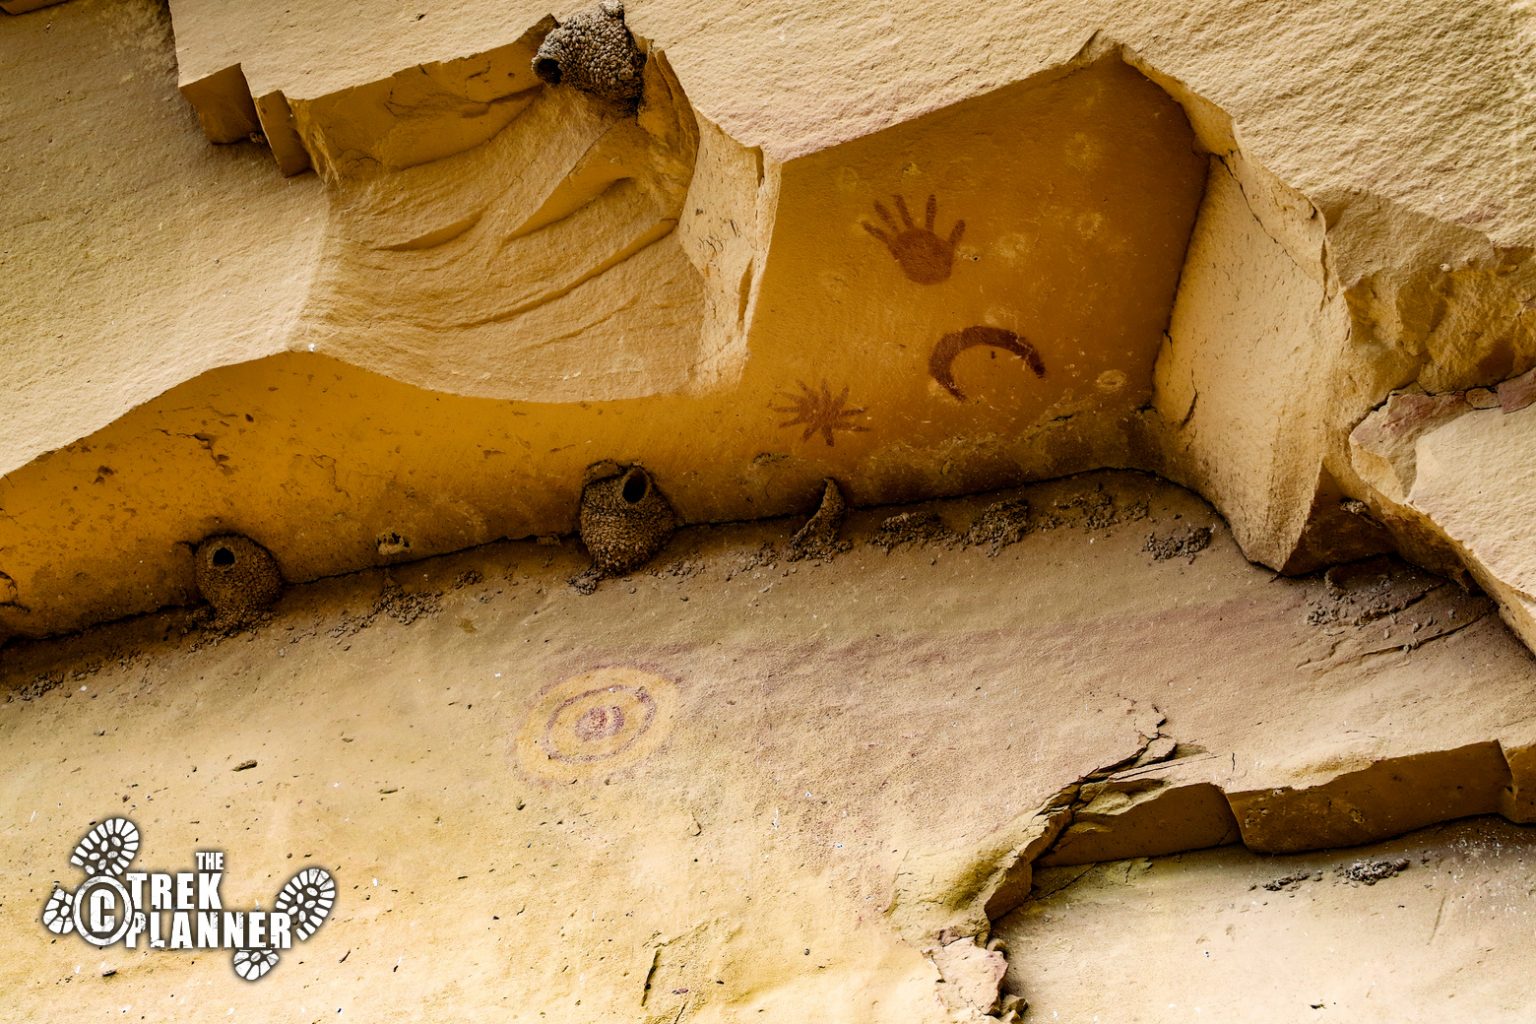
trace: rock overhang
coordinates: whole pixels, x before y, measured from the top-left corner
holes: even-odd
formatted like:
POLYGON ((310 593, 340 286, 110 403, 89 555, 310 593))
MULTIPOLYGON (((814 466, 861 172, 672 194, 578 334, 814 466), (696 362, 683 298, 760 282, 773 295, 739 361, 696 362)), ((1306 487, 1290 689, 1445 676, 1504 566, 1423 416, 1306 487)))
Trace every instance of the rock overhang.
MULTIPOLYGON (((972 49, 969 71, 935 79, 935 64, 853 28, 928 31, 941 11, 813 17, 790 3, 764 11, 788 44, 750 89, 725 90, 736 51, 703 43, 745 38, 753 19, 725 19, 680 36, 686 5, 639 4, 624 13, 651 59, 638 119, 537 83, 529 58, 559 19, 472 4, 433 24, 353 26, 355 49, 314 73, 295 60, 349 28, 301 9, 262 39, 239 28, 256 15, 185 0, 173 6, 182 92, 215 124, 219 110, 251 109, 285 171, 317 167, 326 186, 308 192, 310 237, 266 335, 290 350, 212 372, 194 362, 180 386, 8 476, 16 537, 0 549, 19 596, 0 615, 30 636, 180 600, 190 586, 176 547, 218 528, 263 535, 297 579, 368 563, 383 535, 411 536, 418 556, 509 536, 569 530, 582 468, 605 457, 646 463, 691 522, 783 513, 807 504, 830 475, 859 503, 949 494, 1107 465, 1149 467, 1200 490, 1224 512, 1250 558, 1292 572, 1394 546, 1414 554, 1447 550, 1431 519, 1391 515, 1350 459, 1347 433, 1394 390, 1488 387, 1536 362, 1524 301, 1532 269, 1510 209, 1531 183, 1513 177, 1495 203, 1483 168, 1457 172, 1455 191, 1435 198, 1376 160, 1322 170, 1348 136, 1400 139, 1429 114, 1413 104, 1387 117, 1381 99, 1412 87, 1401 67, 1374 69, 1360 123, 1324 119, 1356 40, 1291 72, 1290 93, 1241 15, 1081 10, 1024 32, 1013 9, 984 24, 955 21, 939 53, 972 49), (52 536, 67 519, 71 567, 46 566, 24 538, 52 536), (166 503, 134 483, 136 461, 189 497, 166 503), (1289 103, 1312 137, 1287 149, 1280 114, 1289 103), (274 488, 328 528, 283 522, 274 488), (94 539, 133 536, 131 566, 94 539), (827 90, 816 103, 785 105, 810 82, 827 90), (808 59, 841 36, 843 63, 808 59), (885 109, 870 101, 875 83, 895 88, 885 109), (1166 29, 1201 25, 1182 48, 1166 29), (174 509, 146 528, 144 508, 174 509), (801 80, 773 86, 798 62, 801 80)), ((1265 24, 1296 53, 1321 52, 1320 26, 1367 14, 1340 2, 1291 19, 1271 10, 1265 24)), ((1516 113, 1475 107, 1476 88, 1436 73, 1421 89, 1467 115, 1446 134, 1458 138, 1516 113)), ((1459 53, 1493 45, 1487 25, 1453 17, 1436 46, 1459 53)), ((1421 49, 1406 33, 1428 15, 1418 11, 1388 34, 1421 49)))

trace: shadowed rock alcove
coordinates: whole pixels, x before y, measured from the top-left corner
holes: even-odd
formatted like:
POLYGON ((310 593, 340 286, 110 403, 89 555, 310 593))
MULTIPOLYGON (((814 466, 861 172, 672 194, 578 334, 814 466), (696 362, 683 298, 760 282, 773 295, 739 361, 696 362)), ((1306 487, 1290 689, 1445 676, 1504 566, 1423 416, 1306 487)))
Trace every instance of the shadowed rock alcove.
POLYGON ((807 511, 832 476, 856 505, 959 493, 1102 466, 1146 463, 1154 372, 1208 167, 1182 107, 1111 49, 864 138, 770 167, 694 115, 659 53, 646 62, 646 100, 635 119, 575 90, 537 84, 525 63, 550 25, 543 22, 511 47, 291 105, 297 131, 326 183, 326 226, 305 302, 291 328, 290 352, 212 370, 139 407, 91 436, 6 476, 0 559, 27 607, 0 609, 12 632, 34 636, 187 600, 193 583, 180 562, 148 556, 190 537, 231 530, 262 537, 295 582, 380 562, 380 535, 410 536, 410 557, 424 557, 497 539, 572 531, 584 468, 603 457, 645 464, 687 523, 807 511), (63 530, 70 565, 42 564, 34 539, 63 530), (83 492, 73 483, 86 468, 100 483, 83 492), (485 112, 462 127, 465 105, 485 112))

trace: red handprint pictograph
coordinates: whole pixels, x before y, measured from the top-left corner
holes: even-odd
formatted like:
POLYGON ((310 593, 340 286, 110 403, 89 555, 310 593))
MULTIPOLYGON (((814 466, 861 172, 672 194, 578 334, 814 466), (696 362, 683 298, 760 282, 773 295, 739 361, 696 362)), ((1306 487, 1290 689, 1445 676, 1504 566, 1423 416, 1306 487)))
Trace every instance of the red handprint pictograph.
POLYGON ((955 249, 965 230, 965 222, 957 219, 946 240, 934 232, 937 215, 937 198, 930 193, 927 200, 923 227, 916 226, 902 195, 892 196, 896 211, 896 217, 879 201, 874 202, 875 211, 883 223, 883 227, 865 221, 861 224, 871 235, 885 244, 906 276, 918 284, 934 284, 946 280, 951 274, 955 249))

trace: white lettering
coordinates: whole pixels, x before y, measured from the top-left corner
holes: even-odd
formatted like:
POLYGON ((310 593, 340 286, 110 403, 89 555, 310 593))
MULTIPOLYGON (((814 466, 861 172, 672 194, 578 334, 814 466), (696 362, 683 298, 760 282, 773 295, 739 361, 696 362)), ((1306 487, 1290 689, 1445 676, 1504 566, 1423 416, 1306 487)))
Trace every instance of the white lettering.
POLYGON ((223 872, 202 872, 197 875, 198 892, 197 899, 197 910, 215 911, 223 909, 219 889, 223 872))
POLYGON ((247 942, 250 948, 260 948, 265 947, 266 943, 265 913, 257 911, 247 914, 247 942))
POLYGON ((291 929, 291 915, 284 912, 273 912, 269 914, 270 947, 283 950, 290 949, 292 944, 291 929))
POLYGON ((104 935, 111 932, 116 927, 116 916, 108 912, 116 901, 114 894, 105 888, 99 888, 91 891, 89 907, 89 919, 92 932, 104 935))
POLYGON ((207 949, 218 948, 220 944, 221 916, 218 912, 202 912, 198 914, 197 943, 198 948, 207 949))
POLYGON ((171 895, 172 879, 169 874, 156 873, 149 876, 150 886, 150 901, 153 908, 157 910, 165 910, 173 908, 171 895))
POLYGON ((171 949, 188 949, 193 948, 190 916, 183 913, 173 913, 171 917, 172 923, 172 930, 170 944, 171 949))
POLYGON ((196 909, 193 901, 196 875, 186 872, 180 872, 175 875, 174 904, 174 909, 178 911, 190 911, 196 909))

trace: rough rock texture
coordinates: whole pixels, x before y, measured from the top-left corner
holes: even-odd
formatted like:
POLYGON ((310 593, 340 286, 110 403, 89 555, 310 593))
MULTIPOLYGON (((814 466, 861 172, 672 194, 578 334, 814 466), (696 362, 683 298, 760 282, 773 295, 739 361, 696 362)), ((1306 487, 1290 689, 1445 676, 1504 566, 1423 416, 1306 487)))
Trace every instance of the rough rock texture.
MULTIPOLYGON (((1144 535, 1214 517, 1194 496, 1135 473, 936 504, 946 521, 968 523, 997 501, 1144 509, 1143 518, 1042 523, 993 557, 982 547, 911 545, 886 553, 866 544, 889 510, 850 511, 843 530, 856 546, 830 562, 740 566, 785 531, 782 521, 683 530, 651 571, 583 597, 561 583, 586 561, 575 547, 517 543, 291 587, 270 620, 234 638, 195 629, 196 612, 182 609, 6 651, 0 701, 0 858, 18 867, 0 880, 0 983, 13 1016, 28 1020, 96 1020, 133 1010, 192 1022, 312 1014, 379 1021, 553 1019, 977 1023, 1021 993, 1045 1016, 1051 994, 1036 978, 1066 957, 1090 990, 1109 984, 1071 914, 1018 938, 1008 917, 1060 863, 1176 852, 1238 839, 1257 849, 1318 849, 1469 812, 1536 818, 1536 681, 1528 654, 1481 601, 1390 558, 1356 578, 1286 580, 1247 563, 1226 530, 1193 562, 1151 560, 1144 535), (256 986, 239 980, 222 957, 92 950, 70 936, 51 942, 36 918, 82 828, 109 811, 133 818, 155 863, 176 867, 196 848, 225 849, 229 905, 265 900, 309 856, 336 873, 339 899, 326 929, 256 986)), ((1415 866, 1372 887, 1321 886, 1393 915, 1411 887, 1453 894, 1433 945, 1446 998, 1472 1001, 1504 984, 1477 966, 1486 949, 1522 950, 1528 882, 1492 926, 1447 889, 1453 875, 1415 866)), ((1137 947, 1125 915, 1159 914, 1192 928, 1188 902, 1159 900, 1156 870, 1116 895, 1118 948, 1137 947)), ((1391 957, 1330 977, 1337 999, 1395 1000, 1391 957)), ((1172 1021, 1135 971, 1113 971, 1145 1021, 1172 1021)), ((1408 854, 1334 849, 1306 863, 1322 868, 1408 854)), ((1262 861, 1240 886, 1271 880, 1294 869, 1262 861)), ((1384 1010, 1414 1020, 1414 1001, 1384 1010)), ((1413 911, 1429 929, 1435 904, 1413 911)), ((1187 946, 1153 951, 1194 959, 1187 946)))
MULTIPOLYGON (((0 201, 22 258, 4 284, 6 323, 17 325, 0 464, 0 624, 8 635, 43 636, 208 595, 220 612, 244 612, 251 587, 217 600, 208 546, 189 567, 184 539, 246 529, 263 538, 294 580, 568 527, 575 506, 598 572, 625 572, 656 552, 674 523, 783 515, 832 474, 856 504, 919 500, 1108 465, 1145 467, 1190 485, 1215 503, 1247 557, 1291 573, 1390 550, 1485 590, 1526 642, 1536 641, 1532 381, 1536 355, 1530 11, 1501 3, 1144 3, 1038 0, 974 15, 954 5, 752 4, 723 17, 689 0, 647 0, 626 14, 651 56, 642 63, 616 7, 555 20, 544 9, 476 0, 413 15, 379 1, 349 5, 81 0, 8 19, 0 64, 26 86, 4 90, 1 149, 15 185, 0 201), (615 471, 581 492, 581 470, 601 451, 661 474, 670 502, 641 470, 615 471), (540 84, 539 53, 599 95, 540 84), (589 74, 598 32, 620 47, 606 74, 589 74)), ((1363 841, 1450 814, 1530 815, 1528 740, 1443 733, 1435 750, 1342 757, 1263 785, 1212 759, 1178 755, 1142 708, 1137 756, 1093 760, 996 843, 981 885, 947 908, 962 918, 1016 902, 1035 856, 1065 862, 1238 837, 1256 850, 1363 841)), ((1305 620, 1328 637, 1308 671, 1391 657, 1482 628, 1487 603, 1413 580, 1359 590, 1332 577, 1305 620)), ((984 514, 961 536, 933 509, 889 518, 868 537, 896 557, 981 542, 999 557, 1068 518, 1019 508, 984 514)), ((971 994, 996 962, 929 929, 911 940, 971 994)), ((1151 553, 1192 552, 1214 536, 1204 524, 1154 531, 1151 553)), ((1084 504, 1083 525, 1110 530, 1120 519, 1084 504)))
POLYGON ((1031 1020, 1155 1022, 1204 1019, 1280 1024, 1335 1018, 1361 1024, 1396 1024, 1404 1020, 1520 1021, 1528 1011, 1528 994, 1519 977, 1532 943, 1516 936, 1528 911, 1527 894, 1536 880, 1536 832, 1485 819, 1428 829, 1372 848, 1272 858, 1232 849, 1041 871, 1039 899, 998 925, 1012 947, 1032 954, 1011 959, 1004 989, 1029 998, 1031 1020), (1136 966, 1135 970, 1082 969, 1085 961, 1136 966))
MULTIPOLYGON (((567 529, 584 468, 599 451, 657 472, 684 521, 717 521, 790 513, 814 485, 835 474, 854 503, 908 500, 1128 460, 1204 179, 1179 104, 1108 51, 798 161, 772 163, 701 116, 661 49, 652 46, 645 106, 629 118, 573 89, 540 87, 529 62, 554 23, 536 16, 465 51, 366 73, 372 26, 347 41, 344 69, 267 62, 274 39, 302 48, 334 27, 305 7, 251 37, 250 60, 198 60, 199 40, 239 38, 248 14, 186 1, 173 8, 183 91, 238 63, 256 104, 281 93, 283 125, 262 120, 263 137, 283 164, 290 149, 318 172, 263 187, 313 195, 303 216, 267 220, 272 231, 302 231, 306 244, 272 263, 296 278, 272 324, 274 343, 211 373, 200 363, 176 391, 52 440, 30 433, 49 459, 20 450, 4 483, 9 520, 0 529, 0 562, 29 612, 0 607, 3 629, 34 637, 187 599, 193 584, 174 545, 234 524, 263 537, 295 581, 384 561, 378 537, 410 537, 412 557, 567 529), (1043 379, 1006 344, 958 348, 934 376, 932 355, 944 337, 974 327, 967 337, 1026 338, 1047 372, 1043 379), (1082 265, 1052 288, 1020 295, 1012 282, 1082 265), (67 565, 43 565, 43 538, 70 552, 67 565), (935 158, 913 166, 907 155, 933 147, 935 158), (82 472, 103 483, 77 491, 82 472)), ((60 10, 76 30, 7 36, 51 54, 114 18, 155 18, 152 6, 79 1, 60 10)), ((121 358, 99 329, 106 317, 80 322, 63 342, 121 358)), ((90 186, 108 196, 129 187, 107 166, 90 186)), ((160 107, 183 110, 174 80, 159 78, 160 107)), ((143 46, 126 30, 107 37, 142 59, 143 46)), ((77 399, 82 416, 104 407, 77 399)), ((30 389, 42 410, 48 387, 30 389)))
MULTIPOLYGON (((323 197, 319 180, 275 181, 267 154, 253 146, 210 147, 178 92, 170 23, 155 3, 107 3, 88 0, 0 20, 0 61, 6 80, 29 84, 0 90, 0 154, 10 182, 0 203, 8 227, 6 271, 0 290, 0 316, 13 340, 5 366, 4 448, 0 463, 7 473, 91 433, 205 371, 282 351, 290 321, 304 302, 324 219, 315 216, 323 197)), ((126 555, 141 543, 131 531, 114 539, 126 555)), ((189 530, 180 539, 201 536, 207 530, 189 530)))
MULTIPOLYGON (((494 1019, 980 1021, 1017 1016, 1024 956, 992 940, 999 921, 1037 912, 1048 873, 1232 844, 1273 855, 1367 843, 1459 816, 1536 822, 1536 736, 1529 651, 1536 643, 1536 89, 1532 6, 1496 0, 1028 0, 1018 3, 643 0, 581 13, 497 0, 407 7, 389 0, 73 0, 0 2, 0 218, 8 227, 0 300, 9 353, 0 379, 0 622, 8 888, 0 892, 0 985, 24 1017, 293 1015, 494 1019), (319 843, 343 880, 333 953, 290 962, 262 989, 149 954, 85 970, 78 946, 37 944, 35 913, 68 836, 120 804, 175 849, 231 842, 272 871, 319 843), (579 568, 572 546, 495 545, 421 565, 406 561, 579 527, 598 576, 629 571, 661 552, 676 525, 801 515, 816 492, 824 505, 777 564, 784 522, 685 533, 673 562, 587 597, 555 584, 579 568), (223 620, 249 623, 287 578, 295 593, 237 644, 183 609, 201 592, 223 620), (1216 509, 1144 477, 1074 478, 1097 467, 1138 468, 1189 486, 1216 509), (1026 494, 934 501, 1063 476, 1026 494)), ((1480 956, 1451 912, 1452 959, 1480 956)), ((241 900, 273 891, 255 872, 241 900)))
POLYGON ((266 538, 296 580, 380 562, 379 536, 410 536, 413 557, 562 528, 594 448, 656 468, 689 522, 788 514, 814 482, 835 474, 858 504, 907 501, 1109 465, 1151 468, 1194 487, 1218 505, 1249 558, 1292 572, 1394 548, 1487 586, 1518 630, 1531 631, 1513 555, 1481 561, 1444 510, 1401 511, 1357 470, 1348 435, 1395 392, 1466 393, 1483 408, 1536 363, 1528 300, 1534 291, 1529 81, 1529 12, 1498 3, 1107 4, 1088 0, 1035 0, 975 18, 941 3, 865 10, 783 0, 719 18, 684 0, 648 0, 625 15, 650 52, 638 118, 577 90, 541 86, 533 58, 588 22, 628 33, 611 11, 555 19, 539 8, 474 0, 408 16, 388 4, 173 3, 80 1, 9 22, 5 65, 40 87, 6 90, 6 119, 33 137, 116 139, 112 145, 16 152, 37 169, 1 200, 27 260, 7 291, 8 313, 32 338, 11 363, 0 565, 18 593, 0 628, 33 637, 186 600, 193 584, 175 545, 240 521, 266 538), (260 174, 262 146, 293 179, 260 174))
POLYGON ((1419 560, 1444 572, 1463 571, 1498 601, 1508 621, 1523 637, 1536 638, 1536 551, 1531 542, 1536 513, 1536 407, 1530 406, 1529 373, 1492 389, 1429 396, 1419 393, 1396 393, 1352 432, 1350 439, 1352 465, 1373 490, 1371 500, 1377 515, 1414 539, 1419 560))
POLYGON ((46 7, 64 0, 5 0, 0 6, 0 10, 8 14, 20 14, 46 7))

